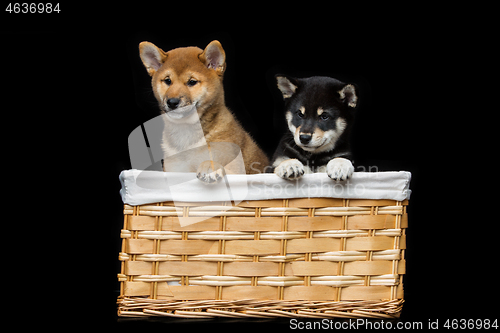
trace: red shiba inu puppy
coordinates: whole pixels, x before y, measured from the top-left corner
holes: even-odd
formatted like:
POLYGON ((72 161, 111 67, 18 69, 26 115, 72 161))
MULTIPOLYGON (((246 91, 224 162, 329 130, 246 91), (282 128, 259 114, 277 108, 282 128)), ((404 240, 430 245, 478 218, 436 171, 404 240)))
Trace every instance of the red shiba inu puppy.
POLYGON ((164 120, 165 125, 162 140, 162 146, 164 154, 163 171, 196 172, 198 179, 208 183, 218 182, 225 173, 260 173, 269 165, 267 157, 250 136, 242 127, 225 105, 223 85, 223 75, 226 68, 225 53, 219 41, 213 41, 203 50, 196 47, 178 48, 165 52, 151 43, 142 41, 139 46, 141 59, 152 79, 152 88, 164 120), (245 165, 231 163, 240 152, 245 165), (182 153, 187 151, 191 151, 188 155, 182 153))

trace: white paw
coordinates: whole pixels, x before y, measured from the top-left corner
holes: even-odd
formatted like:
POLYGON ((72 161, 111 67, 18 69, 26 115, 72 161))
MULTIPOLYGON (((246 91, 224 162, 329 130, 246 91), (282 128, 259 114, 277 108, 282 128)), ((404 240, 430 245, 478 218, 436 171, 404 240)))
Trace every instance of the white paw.
POLYGON ((224 169, 222 165, 214 161, 208 160, 201 163, 198 168, 196 176, 200 180, 208 184, 215 183, 221 180, 224 176, 224 169))
POLYGON ((338 180, 342 181, 346 180, 351 177, 354 171, 354 168, 350 160, 343 158, 334 158, 328 162, 326 171, 329 177, 334 180, 338 180))
POLYGON ((296 159, 289 159, 282 162, 275 168, 274 173, 280 177, 284 179, 290 180, 294 180, 299 178, 305 173, 304 166, 301 162, 296 159))

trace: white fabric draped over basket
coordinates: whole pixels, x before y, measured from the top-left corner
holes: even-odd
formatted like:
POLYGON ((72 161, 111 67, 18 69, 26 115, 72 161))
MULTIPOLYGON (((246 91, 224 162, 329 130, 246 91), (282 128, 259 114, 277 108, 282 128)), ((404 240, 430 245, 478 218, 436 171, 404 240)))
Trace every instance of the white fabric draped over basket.
POLYGON ((238 203, 244 200, 257 200, 303 198, 318 198, 322 197, 352 199, 385 199, 401 201, 409 199, 411 192, 409 188, 411 173, 403 171, 395 172, 355 172, 350 180, 342 182, 333 181, 324 173, 306 174, 301 179, 294 181, 283 180, 274 174, 236 175, 228 175, 217 184, 205 184, 197 179, 195 173, 171 173, 165 172, 136 170, 123 170, 119 176, 122 186, 120 192, 123 202, 133 206, 166 201, 195 202, 231 201, 238 203))

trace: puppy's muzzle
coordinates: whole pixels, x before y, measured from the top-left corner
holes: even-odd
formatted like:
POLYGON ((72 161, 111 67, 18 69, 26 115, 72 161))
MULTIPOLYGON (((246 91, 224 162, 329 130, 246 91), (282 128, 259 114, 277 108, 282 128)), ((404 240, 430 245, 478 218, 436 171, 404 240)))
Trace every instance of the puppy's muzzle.
POLYGON ((299 138, 301 143, 303 144, 307 144, 311 141, 312 137, 312 135, 310 134, 300 134, 299 138))
POLYGON ((179 105, 181 100, 178 98, 169 98, 166 103, 171 110, 176 109, 179 105))

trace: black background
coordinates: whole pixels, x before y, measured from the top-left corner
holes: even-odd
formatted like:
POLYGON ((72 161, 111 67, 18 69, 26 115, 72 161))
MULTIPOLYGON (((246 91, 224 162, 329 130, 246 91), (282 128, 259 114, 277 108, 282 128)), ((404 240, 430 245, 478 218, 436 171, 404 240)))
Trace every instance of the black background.
MULTIPOLYGON (((50 287, 34 290, 58 302, 74 325, 97 322, 118 325, 120 329, 159 325, 165 328, 224 327, 236 328, 244 326, 289 329, 288 320, 244 321, 123 320, 116 317, 119 234, 123 222, 118 174, 129 167, 127 137, 133 129, 158 114, 148 76, 139 58, 138 43, 149 40, 164 50, 185 46, 205 47, 212 39, 220 40, 226 52, 227 69, 224 79, 226 103, 266 152, 271 155, 283 131, 282 102, 273 77, 278 73, 298 76, 325 75, 356 84, 359 89, 359 105, 353 141, 356 165, 367 168, 374 165, 380 170, 406 170, 412 172, 406 259, 408 273, 404 276, 405 298, 402 321, 423 321, 425 328, 429 320, 494 318, 493 305, 498 289, 494 274, 493 240, 474 233, 478 220, 466 209, 469 199, 452 200, 446 195, 455 179, 448 170, 456 169, 451 121, 445 105, 454 97, 445 88, 455 80, 448 55, 463 36, 453 22, 441 26, 439 17, 413 8, 360 8, 360 3, 346 9, 327 3, 322 6, 305 5, 273 11, 270 3, 265 6, 247 3, 226 7, 208 3, 178 5, 141 3, 116 6, 61 4, 61 14, 2 14, 2 28, 0 32, 4 115, 4 152, 9 169, 34 173, 26 183, 10 190, 13 202, 24 203, 28 189, 34 186, 37 190, 32 200, 37 208, 24 206, 18 213, 50 219, 50 226, 40 227, 34 237, 40 257, 31 264, 45 272, 50 287)), ((57 323, 62 318, 47 316, 46 321, 57 323)), ((26 284, 32 285, 41 280, 27 277, 26 284)))

